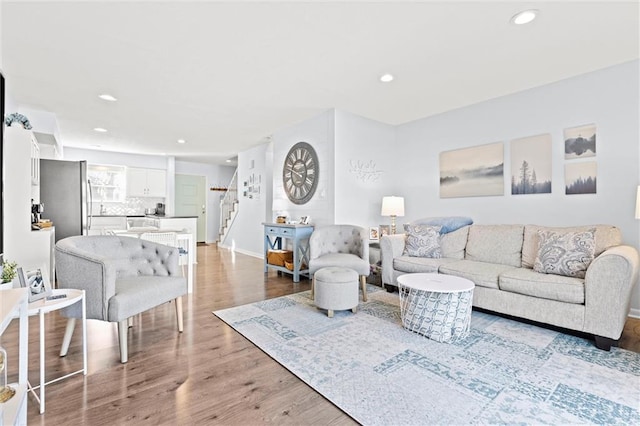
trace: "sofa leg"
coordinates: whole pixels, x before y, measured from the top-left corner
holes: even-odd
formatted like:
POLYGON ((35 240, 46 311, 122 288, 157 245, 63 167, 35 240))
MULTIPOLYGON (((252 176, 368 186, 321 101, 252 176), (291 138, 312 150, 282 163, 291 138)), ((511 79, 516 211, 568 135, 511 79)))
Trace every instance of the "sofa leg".
POLYGON ((311 286, 311 299, 314 299, 315 280, 315 273, 312 277, 311 286))
POLYGON ((128 321, 127 319, 120 321, 119 320, 118 325, 119 343, 120 349, 121 363, 127 363, 128 359, 128 343, 127 345, 128 337, 128 321))
POLYGON ((613 346, 617 346, 618 344, 618 340, 615 340, 610 338, 599 336, 595 336, 595 343, 597 348, 606 351, 610 351, 612 345, 613 346))
POLYGON ((394 292, 395 288, 393 285, 385 284, 383 285, 386 291, 391 293, 394 292))
POLYGON ((75 324, 76 320, 75 318, 68 318, 64 336, 60 352, 60 357, 63 357, 67 355, 71 339, 75 328, 75 324))
POLYGON ((178 330, 181 334, 183 331, 183 319, 182 300, 182 296, 175 298, 176 317, 177 317, 178 330))
POLYGON ((366 280, 366 276, 362 275, 361 274, 360 279, 363 297, 363 302, 367 302, 367 297, 366 280))

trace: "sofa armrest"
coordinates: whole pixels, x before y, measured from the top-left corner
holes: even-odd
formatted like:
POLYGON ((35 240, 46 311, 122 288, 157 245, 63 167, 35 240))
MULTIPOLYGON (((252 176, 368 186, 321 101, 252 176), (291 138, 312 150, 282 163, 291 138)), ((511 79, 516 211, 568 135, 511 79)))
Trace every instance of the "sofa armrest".
POLYGON ((403 254, 405 246, 405 241, 406 237, 405 234, 396 234, 394 235, 388 235, 382 236, 380 242, 382 273, 382 283, 394 285, 393 262, 394 258, 399 257, 403 254))
MULTIPOLYGON (((58 287, 85 290, 87 319, 108 320, 108 300, 115 295, 116 265, 111 261, 104 257, 91 252, 74 248, 61 247, 57 245, 55 251, 56 270, 58 287)), ((66 316, 80 317, 81 313, 80 309, 73 306, 66 311, 66 316)))
POLYGON ((585 314, 584 331, 590 333, 616 340, 620 337, 629 312, 632 292, 638 278, 640 260, 638 252, 634 247, 621 245, 607 249, 592 262, 587 270, 585 278, 585 314))

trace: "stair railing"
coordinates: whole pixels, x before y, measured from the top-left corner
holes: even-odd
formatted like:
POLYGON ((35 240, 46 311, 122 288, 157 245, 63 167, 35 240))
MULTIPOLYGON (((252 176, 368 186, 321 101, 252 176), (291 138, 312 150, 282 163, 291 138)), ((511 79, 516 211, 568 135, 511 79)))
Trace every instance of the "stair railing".
POLYGON ((233 211, 238 200, 237 181, 237 168, 225 193, 220 202, 220 214, 219 235, 223 235, 226 231, 225 229, 227 221, 230 218, 232 210, 233 211))

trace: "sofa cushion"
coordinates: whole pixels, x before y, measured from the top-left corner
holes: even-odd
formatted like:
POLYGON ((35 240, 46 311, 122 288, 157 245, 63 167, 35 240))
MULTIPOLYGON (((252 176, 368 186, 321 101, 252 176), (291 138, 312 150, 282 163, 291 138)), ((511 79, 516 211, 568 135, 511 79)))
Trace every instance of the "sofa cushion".
POLYGON ((442 251, 442 257, 456 259, 460 260, 464 259, 469 229, 469 226, 465 226, 456 230, 440 236, 440 244, 442 251))
POLYGON ((154 276, 146 276, 142 275, 140 276, 123 278, 116 281, 116 294, 110 298, 108 304, 108 316, 107 320, 112 322, 121 321, 134 315, 160 305, 174 299, 187 293, 187 286, 186 279, 182 277, 154 276))
POLYGON ((321 268, 333 266, 338 266, 355 270, 360 275, 369 276, 370 270, 370 265, 367 258, 367 261, 354 254, 346 253, 329 253, 317 258, 310 260, 309 270, 312 275, 321 268))
POLYGON ((439 268, 440 273, 457 276, 471 280, 478 286, 499 289, 498 280, 500 275, 507 271, 513 270, 518 268, 511 266, 502 264, 481 262, 469 260, 458 260, 453 262, 442 264, 439 268))
POLYGON ((594 257, 595 247, 595 229, 583 232, 556 232, 548 230, 538 230, 540 243, 538 253, 534 265, 533 270, 537 272, 567 276, 573 277, 584 278, 587 269, 594 257))
POLYGON ((431 258, 413 257, 405 255, 395 258, 393 261, 393 269, 405 273, 437 273, 441 265, 457 261, 456 259, 448 258, 431 258))
POLYGON ((533 268, 537 254, 539 243, 538 230, 550 230, 558 232, 583 232, 593 228, 596 228, 595 237, 595 251, 594 256, 597 257, 608 248, 622 244, 621 234, 619 229, 610 225, 598 225, 570 227, 547 227, 535 225, 526 225, 524 231, 524 240, 522 250, 522 266, 528 268, 533 268))
POLYGON ((584 279, 564 276, 545 274, 539 273, 527 268, 520 268, 512 270, 506 271, 501 274, 499 278, 499 286, 500 290, 541 298, 576 304, 583 304, 585 299, 584 290, 584 279))
POLYGON ((442 257, 442 251, 440 245, 440 226, 416 225, 405 224, 404 226, 406 237, 404 254, 415 257, 438 258, 442 257))
POLYGON ((469 230, 468 241, 467 240, 465 259, 467 260, 500 264, 517 267, 521 267, 521 260, 524 225, 472 225, 469 230))

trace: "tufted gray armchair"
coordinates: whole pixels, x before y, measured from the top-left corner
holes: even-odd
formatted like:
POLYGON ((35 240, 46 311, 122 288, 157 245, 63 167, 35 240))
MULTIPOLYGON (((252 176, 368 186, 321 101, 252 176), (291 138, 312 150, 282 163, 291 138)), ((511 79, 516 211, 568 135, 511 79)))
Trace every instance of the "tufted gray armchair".
MULTIPOLYGON (((56 244, 55 255, 58 288, 82 289, 86 291, 86 319, 95 319, 118 323, 121 362, 126 363, 128 359, 127 340, 128 320, 135 315, 175 299, 176 313, 179 333, 183 331, 182 296, 187 293, 187 284, 178 265, 179 252, 177 248, 131 237, 102 235, 95 236, 76 236, 63 239, 56 244)), ((60 355, 66 354, 75 323, 75 318, 81 318, 81 310, 72 306, 64 312, 69 319, 60 355)))
MULTIPOLYGON (((355 270, 359 274, 363 295, 363 301, 367 301, 366 288, 366 277, 370 274, 368 232, 362 227, 351 225, 329 225, 315 228, 309 240, 310 251, 309 272, 312 276, 321 268, 329 266, 343 267, 355 270)), ((314 289, 314 284, 312 280, 312 296, 314 289)))

